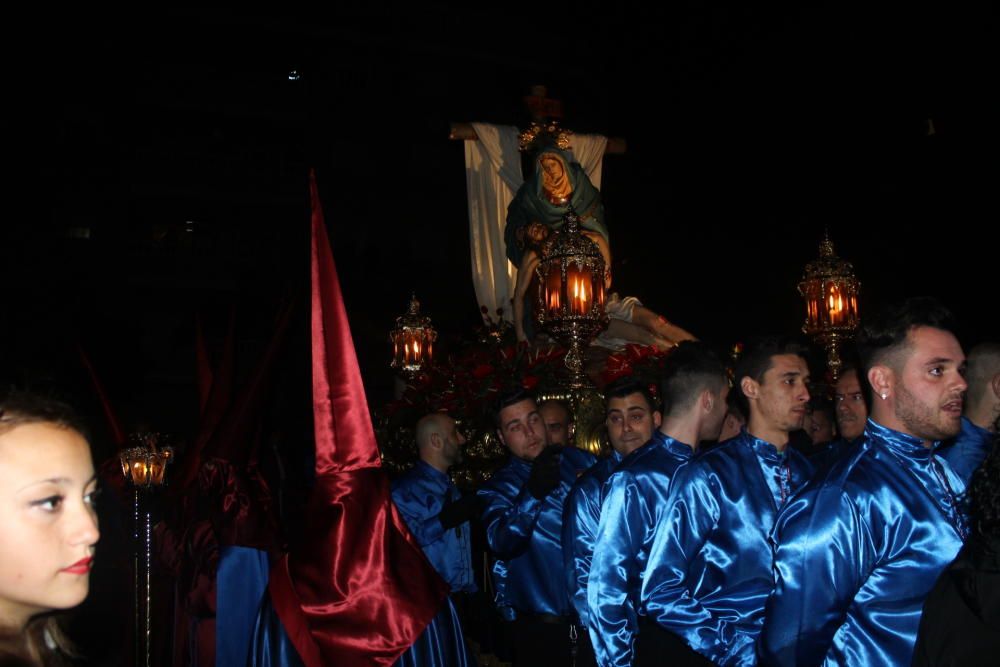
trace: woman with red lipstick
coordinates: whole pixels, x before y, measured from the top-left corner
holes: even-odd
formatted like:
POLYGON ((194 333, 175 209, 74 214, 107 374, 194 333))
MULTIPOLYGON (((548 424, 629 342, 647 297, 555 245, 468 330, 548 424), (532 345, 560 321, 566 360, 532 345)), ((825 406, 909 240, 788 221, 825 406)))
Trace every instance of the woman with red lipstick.
POLYGON ((94 550, 99 535, 94 504, 97 484, 88 441, 71 410, 61 403, 25 394, 13 394, 0 401, 0 664, 57 665, 71 652, 51 612, 74 607, 86 599, 94 550))

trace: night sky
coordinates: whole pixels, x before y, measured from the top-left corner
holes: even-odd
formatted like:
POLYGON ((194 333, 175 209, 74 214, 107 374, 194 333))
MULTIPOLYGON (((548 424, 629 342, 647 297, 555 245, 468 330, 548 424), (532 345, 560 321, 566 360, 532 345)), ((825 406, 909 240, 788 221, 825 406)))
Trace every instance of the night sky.
POLYGON ((391 393, 387 333, 414 290, 441 333, 443 346, 479 326, 472 286, 462 144, 447 138, 451 120, 526 125, 522 98, 535 83, 563 102, 566 128, 626 139, 628 153, 605 158, 603 195, 614 255, 615 290, 634 296, 705 339, 723 345, 763 332, 792 332, 802 325, 802 303, 794 287, 828 227, 839 255, 852 262, 862 285, 862 315, 904 295, 940 296, 959 315, 964 343, 996 338, 996 108, 986 103, 996 74, 987 70, 986 16, 955 10, 891 12, 865 5, 804 9, 792 2, 726 9, 690 1, 655 10, 601 9, 601 3, 540 4, 508 13, 425 4, 403 10, 367 9, 259 14, 165 8, 157 13, 35 15, 10 21, 24 43, 8 63, 8 165, 16 208, 3 224, 3 324, 0 380, 37 387, 60 387, 95 412, 75 346, 86 348, 125 421, 168 430, 188 430, 196 416, 193 339, 197 314, 217 355, 233 307, 243 374, 266 342, 281 304, 291 299, 298 308, 280 378, 282 400, 308 411, 308 387, 301 382, 308 359, 308 168, 315 167, 369 397, 378 404, 391 393))

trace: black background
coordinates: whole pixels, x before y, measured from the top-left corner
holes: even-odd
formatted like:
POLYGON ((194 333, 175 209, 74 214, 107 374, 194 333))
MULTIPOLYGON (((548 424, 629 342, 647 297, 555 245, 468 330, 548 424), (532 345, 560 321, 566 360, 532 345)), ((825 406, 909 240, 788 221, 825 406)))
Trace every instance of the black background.
POLYGON ((197 415, 193 347, 195 314, 200 315, 216 356, 234 305, 243 373, 269 337, 280 303, 291 297, 298 308, 284 367, 280 396, 308 419, 308 168, 315 168, 369 397, 376 404, 392 394, 387 333, 414 290, 441 333, 443 347, 480 324, 471 277, 462 143, 447 139, 451 120, 525 125, 524 95, 537 83, 563 102, 567 128, 627 139, 628 153, 605 159, 603 191, 614 256, 615 286, 720 347, 761 332, 794 332, 802 323, 802 304, 795 287, 827 226, 840 256, 852 261, 862 284, 862 315, 902 296, 932 293, 958 313, 965 344, 996 337, 996 107, 988 102, 996 72, 987 67, 987 12, 911 6, 903 10, 842 4, 801 9, 797 3, 768 3, 766 8, 677 1, 655 10, 587 3, 462 8, 436 3, 390 8, 248 11, 171 8, 136 11, 83 10, 11 17, 8 51, 8 217, 3 227, 1 377, 7 383, 63 387, 96 413, 74 346, 84 345, 127 424, 189 432, 197 415))

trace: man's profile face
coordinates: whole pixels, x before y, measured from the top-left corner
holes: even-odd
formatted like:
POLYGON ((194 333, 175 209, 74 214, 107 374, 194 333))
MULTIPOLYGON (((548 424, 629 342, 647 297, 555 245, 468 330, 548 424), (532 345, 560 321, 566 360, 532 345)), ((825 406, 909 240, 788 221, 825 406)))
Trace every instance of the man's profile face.
POLYGON ((454 420, 449 418, 447 426, 443 434, 443 452, 445 460, 449 466, 455 465, 462 462, 463 458, 462 448, 466 441, 464 434, 459 430, 454 420))
POLYGON ((757 399, 749 401, 751 414, 758 416, 765 428, 786 432, 791 432, 802 428, 810 396, 807 387, 809 372, 805 359, 795 354, 779 354, 771 357, 771 367, 763 375, 758 387, 757 399))
POLYGON ((965 356, 956 338, 950 332, 921 325, 908 333, 909 348, 905 362, 897 374, 897 381, 893 389, 895 396, 894 406, 897 417, 908 433, 928 441, 936 441, 950 438, 960 433, 963 402, 967 384, 964 378, 965 356))
POLYGON ((536 405, 532 399, 527 398, 502 409, 499 414, 500 427, 499 434, 502 441, 514 456, 530 462, 548 445, 545 427, 536 405))
POLYGON ((851 369, 838 379, 834 391, 834 400, 837 426, 840 436, 846 440, 850 441, 855 439, 863 433, 868 414, 857 372, 851 369))
POLYGON ((569 431, 570 417, 569 413, 564 406, 557 402, 545 402, 538 409, 545 426, 548 436, 548 442, 553 445, 564 446, 568 444, 569 440, 569 431))
POLYGON ((608 402, 606 418, 609 439, 614 450, 624 457, 628 454, 651 440, 654 429, 659 427, 661 420, 660 412, 651 410, 646 398, 641 392, 636 392, 623 397, 612 397, 608 402))

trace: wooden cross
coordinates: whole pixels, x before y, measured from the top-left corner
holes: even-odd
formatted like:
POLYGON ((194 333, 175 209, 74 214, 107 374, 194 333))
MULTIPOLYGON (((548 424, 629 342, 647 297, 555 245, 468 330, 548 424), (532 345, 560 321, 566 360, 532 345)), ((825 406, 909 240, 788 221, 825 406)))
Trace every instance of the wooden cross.
MULTIPOLYGON (((550 120, 558 120, 562 118, 562 104, 560 100, 547 97, 547 91, 545 86, 533 86, 530 94, 524 97, 524 102, 534 122, 542 124, 550 120)), ((471 123, 463 122, 450 122, 449 140, 477 141, 478 137, 471 123)), ((626 142, 624 138, 608 138, 604 154, 624 154, 626 150, 626 142)))

